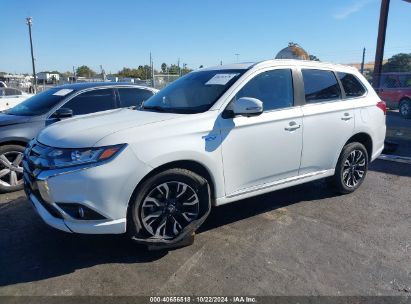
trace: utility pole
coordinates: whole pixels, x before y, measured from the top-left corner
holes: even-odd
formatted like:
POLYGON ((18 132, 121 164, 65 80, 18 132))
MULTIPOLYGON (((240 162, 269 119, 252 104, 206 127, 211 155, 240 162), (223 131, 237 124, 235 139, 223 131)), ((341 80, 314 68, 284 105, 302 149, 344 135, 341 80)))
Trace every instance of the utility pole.
POLYGON ((383 59, 387 24, 389 9, 390 0, 382 0, 381 3, 380 14, 378 34, 376 51, 375 60, 373 80, 373 84, 374 88, 378 88, 380 84, 380 79, 382 68, 383 59))
POLYGON ((34 92, 37 93, 37 80, 35 68, 35 63, 33 50, 32 35, 32 30, 31 32, 32 24, 32 17, 27 17, 26 19, 26 23, 28 26, 29 30, 30 46, 31 50, 32 66, 34 81, 34 92))
POLYGON ((364 46, 363 51, 362 59, 361 68, 361 74, 364 74, 364 70, 365 54, 366 49, 364 46))
POLYGON ((238 64, 239 56, 240 54, 236 53, 235 55, 236 57, 236 61, 238 64))
POLYGON ((76 82, 76 73, 74 65, 73 68, 73 82, 76 82))

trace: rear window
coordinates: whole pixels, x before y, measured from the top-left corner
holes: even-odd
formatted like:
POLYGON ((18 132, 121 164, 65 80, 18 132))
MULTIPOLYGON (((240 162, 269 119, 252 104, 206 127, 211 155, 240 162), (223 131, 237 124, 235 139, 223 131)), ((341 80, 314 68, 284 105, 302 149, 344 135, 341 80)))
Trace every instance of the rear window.
POLYGON ((321 70, 311 69, 303 69, 302 72, 303 77, 305 94, 305 98, 307 103, 314 103, 341 99, 341 92, 340 87, 334 74, 332 71, 321 70))
POLYGON ((341 82, 346 95, 346 97, 359 97, 364 95, 366 91, 366 90, 357 77, 353 75, 348 73, 338 72, 337 75, 341 82))

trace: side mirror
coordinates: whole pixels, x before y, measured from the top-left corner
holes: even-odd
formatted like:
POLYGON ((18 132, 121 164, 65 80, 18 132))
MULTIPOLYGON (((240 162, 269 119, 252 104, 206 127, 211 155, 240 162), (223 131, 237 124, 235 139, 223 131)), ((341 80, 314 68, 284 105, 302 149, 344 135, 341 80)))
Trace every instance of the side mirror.
POLYGON ((53 115, 53 117, 59 119, 71 118, 73 115, 73 110, 68 108, 59 108, 53 115))
POLYGON ((257 116, 263 113, 263 104, 261 100, 255 98, 247 97, 241 97, 233 102, 232 107, 232 111, 234 116, 240 115, 249 117, 253 116, 257 116))

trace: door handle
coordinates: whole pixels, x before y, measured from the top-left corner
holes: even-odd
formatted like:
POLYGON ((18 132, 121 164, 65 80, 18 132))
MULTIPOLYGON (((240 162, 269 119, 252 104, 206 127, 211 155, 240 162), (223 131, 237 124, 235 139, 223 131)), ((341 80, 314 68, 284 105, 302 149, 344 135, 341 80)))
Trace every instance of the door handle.
POLYGON ((353 116, 348 113, 344 113, 344 115, 345 116, 341 117, 341 120, 347 121, 353 118, 353 116))
POLYGON ((301 127, 302 126, 298 124, 294 121, 291 121, 287 127, 285 127, 285 130, 288 131, 293 131, 301 127))

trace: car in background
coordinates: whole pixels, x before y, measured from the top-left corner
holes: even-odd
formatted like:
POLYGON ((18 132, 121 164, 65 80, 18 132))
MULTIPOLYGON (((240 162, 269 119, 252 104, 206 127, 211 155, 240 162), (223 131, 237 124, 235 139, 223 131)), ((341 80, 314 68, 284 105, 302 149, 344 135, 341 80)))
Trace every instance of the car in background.
POLYGON ((18 89, 6 87, 0 87, 0 112, 8 109, 13 107, 27 99, 33 96, 32 94, 28 94, 18 89))
POLYGON ((104 82, 106 83, 90 83, 72 84, 55 87, 34 96, 12 108, 0 113, 0 192, 9 192, 23 189, 23 170, 21 166, 22 154, 28 142, 35 137, 45 127, 66 118, 74 116, 106 111, 121 108, 137 108, 146 100, 155 94, 158 90, 152 88, 130 84, 114 83, 104 82))
POLYGON ((379 88, 376 88, 377 93, 378 93, 382 100, 384 100, 389 108, 394 109, 398 109, 401 116, 408 119, 411 118, 411 73, 385 73, 381 75, 379 88))

